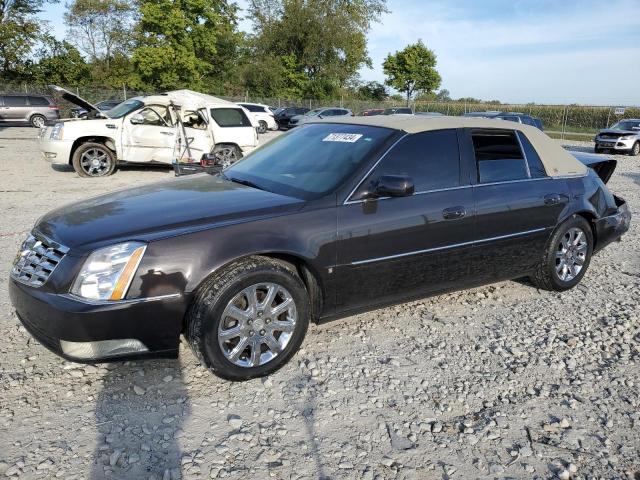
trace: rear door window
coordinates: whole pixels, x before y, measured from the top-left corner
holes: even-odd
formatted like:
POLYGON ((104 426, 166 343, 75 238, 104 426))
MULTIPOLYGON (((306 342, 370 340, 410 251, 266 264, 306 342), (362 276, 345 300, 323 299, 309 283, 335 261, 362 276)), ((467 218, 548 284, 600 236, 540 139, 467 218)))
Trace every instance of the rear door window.
POLYGON ((479 183, 488 183, 519 180, 530 178, 529 169, 514 131, 508 130, 471 130, 477 168, 477 178, 479 183))
POLYGON ((401 141, 391 150, 385 156, 360 188, 358 194, 353 198, 361 198, 362 194, 368 190, 370 183, 385 175, 405 175, 411 178, 414 183, 415 192, 422 192, 460 186, 460 162, 458 141, 456 130, 452 129, 448 129, 411 134, 401 141))
POLYGON ((4 105, 8 107, 23 107, 27 105, 27 101, 26 96, 5 96, 4 99, 4 105))
POLYGON ((29 96, 28 99, 30 105, 33 106, 49 106, 49 103, 47 99, 43 97, 37 96, 29 96))
POLYGON ((212 108, 210 111, 211 116, 218 125, 219 126, 224 128, 231 127, 250 127, 252 126, 250 121, 246 115, 241 109, 235 108, 212 108))

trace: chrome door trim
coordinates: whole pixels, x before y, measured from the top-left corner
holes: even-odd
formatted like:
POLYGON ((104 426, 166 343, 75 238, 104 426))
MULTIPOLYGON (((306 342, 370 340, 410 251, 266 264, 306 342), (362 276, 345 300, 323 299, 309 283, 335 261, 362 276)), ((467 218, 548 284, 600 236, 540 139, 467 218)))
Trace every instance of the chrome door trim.
POLYGON ((414 255, 439 251, 458 247, 475 245, 476 244, 499 240, 541 232, 547 230, 547 227, 542 227, 534 229, 500 236, 486 238, 478 240, 447 245, 441 247, 437 247, 387 256, 383 257, 379 257, 352 262, 348 265, 353 265, 353 266, 370 263, 404 257, 414 255))

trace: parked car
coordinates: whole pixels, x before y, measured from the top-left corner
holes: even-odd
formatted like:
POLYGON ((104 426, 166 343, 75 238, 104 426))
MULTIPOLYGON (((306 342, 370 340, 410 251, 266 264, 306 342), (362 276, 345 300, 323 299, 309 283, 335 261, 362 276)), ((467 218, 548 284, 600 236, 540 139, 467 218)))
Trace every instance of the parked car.
POLYGON ((21 94, 2 94, 0 97, 0 123, 29 123, 32 127, 40 128, 49 123, 55 122, 60 119, 59 108, 49 96, 21 94))
POLYGON ((443 114, 439 112, 426 112, 422 111, 420 112, 415 112, 414 115, 430 117, 439 117, 443 116, 443 114))
POLYGON ((522 123, 533 126, 543 131, 543 125, 541 119, 526 114, 515 112, 502 112, 492 118, 501 120, 512 121, 519 123, 522 123))
MULTIPOLYGON (((119 100, 105 100, 95 104, 95 106, 99 112, 105 112, 115 107, 122 102, 119 100)), ((83 108, 78 106, 71 109, 71 116, 74 118, 87 118, 88 112, 87 110, 83 108)))
POLYGON ((268 130, 277 130, 278 126, 273 113, 267 105, 252 103, 239 103, 239 105, 247 110, 254 121, 254 123, 258 123, 258 133, 263 134, 268 130))
POLYGON ((292 128, 316 119, 328 118, 329 117, 353 116, 352 110, 335 107, 322 107, 310 111, 302 115, 298 115, 291 118, 289 122, 289 128, 292 128))
MULTIPOLYGON (((178 114, 183 118, 192 158, 198 161, 205 153, 214 153, 225 166, 232 163, 257 146, 258 140, 256 128, 243 108, 233 103, 214 97, 187 90, 178 90, 157 95, 131 98, 103 114, 106 118, 65 121, 42 130, 40 134, 40 149, 44 158, 53 164, 72 165, 81 177, 95 177, 109 175, 114 172, 118 164, 128 163, 145 164, 171 164, 186 148, 177 124, 176 110, 172 105, 178 105, 178 114)), ((56 86, 50 86, 67 101, 74 103, 90 112, 98 112, 97 107, 68 91, 56 86)))
POLYGON ((198 175, 132 188, 53 210, 40 218, 18 252, 8 284, 10 298, 23 325, 40 342, 67 360, 89 362, 178 355, 180 334, 184 334, 199 359, 217 375, 238 381, 268 374, 285 364, 302 344, 309 322, 320 322, 412 299, 528 275, 538 288, 565 291, 579 284, 596 253, 628 230, 631 216, 626 201, 608 191, 605 182, 615 166, 615 160, 590 160, 590 169, 536 128, 520 124, 477 119, 374 116, 332 118, 308 123, 264 146, 218 175, 198 175))
POLYGON ((635 156, 640 154, 640 119, 626 119, 619 121, 608 129, 601 130, 594 139, 595 143, 594 152, 599 153, 606 151, 610 151, 630 154, 635 156))
POLYGON ((414 113, 412 109, 408 107, 390 107, 392 108, 388 108, 383 111, 382 115, 413 115, 413 112, 414 113))
POLYGON ((383 114, 384 110, 385 109, 368 109, 361 112, 361 116, 372 116, 379 115, 383 114))
POLYGON ((289 128, 289 122, 292 117, 299 115, 303 115, 309 111, 309 109, 302 107, 286 107, 275 116, 276 120, 280 129, 285 129, 285 130, 289 128))
POLYGON ((463 117, 480 118, 493 118, 500 114, 502 112, 498 111, 475 111, 473 112, 467 112, 462 115, 463 117))

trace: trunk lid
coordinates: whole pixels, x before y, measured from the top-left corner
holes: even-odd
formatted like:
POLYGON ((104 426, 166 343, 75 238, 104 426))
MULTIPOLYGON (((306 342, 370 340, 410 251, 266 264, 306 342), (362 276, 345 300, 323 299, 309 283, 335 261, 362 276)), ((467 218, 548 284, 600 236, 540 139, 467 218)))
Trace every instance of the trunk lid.
POLYGON ((610 158, 604 158, 600 155, 589 153, 574 151, 570 151, 571 154, 582 163, 588 167, 594 170, 605 184, 608 182, 614 172, 617 165, 617 160, 610 158))

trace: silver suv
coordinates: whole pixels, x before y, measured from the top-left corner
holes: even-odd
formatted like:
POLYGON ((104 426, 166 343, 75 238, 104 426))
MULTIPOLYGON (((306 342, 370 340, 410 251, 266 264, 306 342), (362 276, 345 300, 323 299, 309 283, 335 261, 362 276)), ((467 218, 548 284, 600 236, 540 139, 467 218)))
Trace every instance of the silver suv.
POLYGON ((14 94, 4 94, 0 96, 0 123, 20 123, 27 122, 33 126, 38 128, 42 127, 48 123, 55 123, 60 117, 59 107, 55 104, 51 98, 40 95, 14 94))
POLYGON ((619 121, 610 128, 600 131, 595 138, 595 153, 600 153, 606 150, 622 153, 627 153, 634 156, 640 154, 640 119, 625 119, 619 121))

